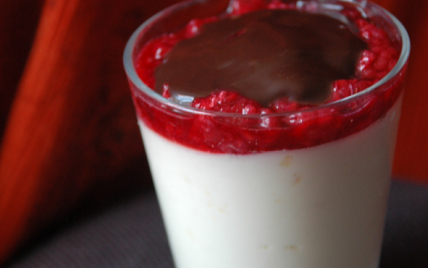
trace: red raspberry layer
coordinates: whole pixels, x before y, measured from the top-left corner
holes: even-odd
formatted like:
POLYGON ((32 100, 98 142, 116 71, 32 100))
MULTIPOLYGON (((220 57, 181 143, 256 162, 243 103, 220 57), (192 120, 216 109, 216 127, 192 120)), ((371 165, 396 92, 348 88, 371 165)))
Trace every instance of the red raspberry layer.
MULTIPOLYGON (((266 107, 262 107, 256 102, 241 96, 234 92, 219 90, 204 98, 196 98, 190 106, 201 110, 219 112, 214 115, 177 113, 165 105, 158 103, 144 95, 140 90, 133 86, 133 96, 139 118, 152 129, 168 139, 198 150, 216 153, 226 153, 245 154, 277 150, 307 148, 346 137, 364 129, 384 115, 396 101, 403 86, 403 75, 398 75, 388 83, 368 95, 340 104, 325 105, 316 108, 290 101, 285 97, 272 102, 266 107), (234 115, 220 113, 234 113, 234 115)), ((364 90, 383 78, 396 64, 399 53, 385 32, 363 18, 356 9, 348 8, 342 13, 355 23, 360 31, 360 37, 368 43, 369 49, 364 51, 358 63, 354 79, 337 81, 333 84, 331 97, 327 104, 347 97, 364 90)), ((161 63, 164 56, 179 41, 197 35, 201 25, 217 20, 217 18, 208 18, 201 20, 193 20, 179 32, 167 34, 152 40, 143 47, 136 61, 135 67, 140 78, 150 87, 154 87, 154 69, 161 63)), ((262 8, 296 8, 295 6, 277 1, 261 6, 266 1, 253 1, 256 5, 247 4, 241 1, 235 1, 236 6, 232 14, 240 14, 262 8)), ((164 89, 164 97, 169 98, 167 85, 164 89)))

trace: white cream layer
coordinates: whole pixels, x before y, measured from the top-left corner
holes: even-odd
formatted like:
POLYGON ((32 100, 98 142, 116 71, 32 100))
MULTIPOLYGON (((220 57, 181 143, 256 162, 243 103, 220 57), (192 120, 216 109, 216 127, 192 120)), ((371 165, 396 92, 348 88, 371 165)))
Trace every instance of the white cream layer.
POLYGON ((288 150, 247 155, 214 154, 199 151, 168 141, 140 123, 143 139, 175 262, 177 268, 374 268, 378 266, 390 181, 392 160, 401 100, 385 116, 363 131, 346 138, 311 148, 295 150, 288 150))

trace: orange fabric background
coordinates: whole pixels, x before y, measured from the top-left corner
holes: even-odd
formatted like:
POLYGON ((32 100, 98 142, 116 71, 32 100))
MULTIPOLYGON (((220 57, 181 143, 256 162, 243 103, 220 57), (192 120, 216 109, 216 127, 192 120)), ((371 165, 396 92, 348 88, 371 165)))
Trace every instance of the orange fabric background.
MULTIPOLYGON (((25 241, 55 223, 64 221, 69 213, 75 212, 84 206, 96 209, 133 189, 149 185, 150 181, 144 155, 121 59, 126 41, 139 24, 153 14, 178 0, 139 1, 131 0, 116 1, 112 0, 0 0, 0 136, 1 140, 0 155, 0 265, 25 241)), ((379 4, 389 10, 399 18, 408 30, 412 44, 412 48, 394 166, 394 175, 402 179, 428 184, 428 123, 425 117, 428 113, 428 92, 425 88, 428 83, 428 29, 428 1, 410 0, 374 0, 379 4)))

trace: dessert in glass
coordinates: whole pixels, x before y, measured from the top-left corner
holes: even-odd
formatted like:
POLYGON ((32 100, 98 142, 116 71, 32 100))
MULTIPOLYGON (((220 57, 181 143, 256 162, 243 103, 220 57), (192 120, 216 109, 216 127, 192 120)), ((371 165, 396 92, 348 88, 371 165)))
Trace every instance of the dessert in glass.
POLYGON ((176 268, 281 268, 378 268, 391 174, 391 168, 410 45, 406 31, 397 19, 379 6, 365 1, 315 0, 299 1, 232 0, 227 9, 222 10, 214 1, 187 1, 164 10, 140 26, 129 40, 124 55, 124 62, 149 163, 176 268))

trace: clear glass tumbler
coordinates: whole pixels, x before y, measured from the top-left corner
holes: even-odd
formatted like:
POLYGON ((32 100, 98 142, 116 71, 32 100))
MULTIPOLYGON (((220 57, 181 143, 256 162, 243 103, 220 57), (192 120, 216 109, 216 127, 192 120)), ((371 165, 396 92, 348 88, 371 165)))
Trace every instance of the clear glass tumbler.
POLYGON ((141 48, 152 38, 180 27, 192 19, 214 15, 223 12, 223 4, 204 1, 187 1, 164 10, 141 25, 130 38, 124 53, 124 63, 130 86, 144 143, 175 264, 179 268, 378 268, 390 182, 393 156, 410 44, 406 30, 396 18, 377 5, 364 1, 333 1, 297 1, 301 2, 322 3, 326 9, 344 5, 353 5, 387 32, 401 50, 397 64, 385 77, 366 90, 332 103, 296 111, 276 114, 251 115, 233 114, 200 110, 165 99, 146 85, 137 74, 135 60, 141 48))

